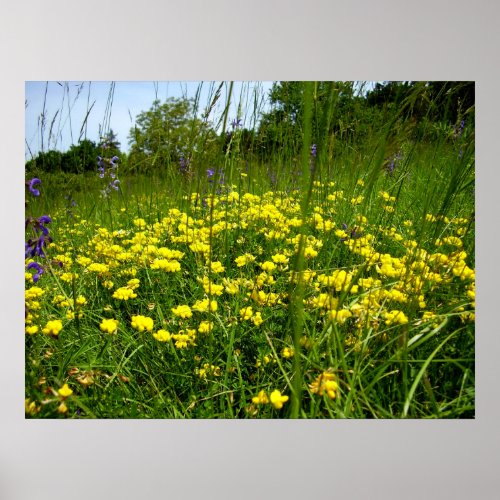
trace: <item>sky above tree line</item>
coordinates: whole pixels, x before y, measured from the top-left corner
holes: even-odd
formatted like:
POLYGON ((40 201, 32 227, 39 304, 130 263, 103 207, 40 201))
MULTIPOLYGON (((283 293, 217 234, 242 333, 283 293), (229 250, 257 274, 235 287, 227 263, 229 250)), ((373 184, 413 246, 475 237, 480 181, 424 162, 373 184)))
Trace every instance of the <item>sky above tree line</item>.
MULTIPOLYGON (((188 82, 182 81, 154 82, 136 81, 132 82, 82 81, 59 82, 55 81, 27 81, 25 85, 25 160, 30 159, 42 150, 47 151, 53 149, 66 152, 72 144, 78 144, 79 140, 88 139, 96 143, 100 141, 100 135, 112 129, 121 145, 120 149, 125 152, 129 151, 129 134, 139 114, 150 109, 157 98, 161 103, 170 98, 194 98, 199 90, 199 115, 203 112, 210 103, 213 94, 219 86, 220 82, 188 82)), ((269 107, 267 97, 273 82, 235 82, 228 115, 230 121, 238 116, 238 104, 241 103, 242 126, 250 129, 253 125, 254 96, 257 96, 260 112, 265 112, 269 107)), ((221 90, 221 95, 210 116, 209 120, 219 116, 223 111, 229 91, 229 82, 225 82, 221 90)))

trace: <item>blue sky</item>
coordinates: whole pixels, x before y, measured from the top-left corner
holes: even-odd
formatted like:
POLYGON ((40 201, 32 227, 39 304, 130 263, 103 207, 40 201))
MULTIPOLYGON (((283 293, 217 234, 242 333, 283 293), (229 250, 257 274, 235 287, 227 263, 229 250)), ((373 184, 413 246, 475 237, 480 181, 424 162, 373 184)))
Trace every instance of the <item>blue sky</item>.
MULTIPOLYGON (((111 93, 113 82, 106 81, 86 82, 79 81, 61 82, 52 81, 46 82, 30 81, 25 83, 25 155, 27 159, 39 152, 42 146, 42 114, 46 115, 43 137, 43 150, 54 149, 65 151, 73 144, 78 143, 82 131, 82 137, 98 142, 100 129, 112 129, 120 142, 122 151, 128 151, 128 136, 138 114, 150 109, 156 97, 163 103, 168 97, 194 97, 202 82, 124 82, 120 81, 114 82, 114 91, 111 93), (90 107, 86 127, 81 130, 90 107), (113 100, 110 106, 110 96, 113 100), (52 132, 49 138, 51 124, 52 132)), ((273 82, 234 82, 229 120, 236 118, 239 101, 242 105, 243 126, 250 128, 252 124, 254 90, 261 106, 265 109, 268 92, 273 82)), ((220 82, 203 82, 199 100, 202 110, 208 105, 211 93, 217 89, 220 82)), ((222 112, 229 88, 229 81, 224 86, 218 103, 210 115, 211 120, 216 119, 222 112)))

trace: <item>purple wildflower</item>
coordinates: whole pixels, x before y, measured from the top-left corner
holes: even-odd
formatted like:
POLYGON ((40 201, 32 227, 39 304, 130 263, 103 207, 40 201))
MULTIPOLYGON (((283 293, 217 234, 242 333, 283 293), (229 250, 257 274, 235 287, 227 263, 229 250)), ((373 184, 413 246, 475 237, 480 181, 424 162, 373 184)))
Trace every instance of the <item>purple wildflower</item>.
POLYGON ((43 225, 44 224, 51 223, 52 221, 52 220, 49 216, 45 215, 43 215, 38 219, 39 223, 43 225))
POLYGON ((34 188, 35 185, 41 184, 41 180, 37 178, 34 178, 29 181, 28 186, 30 192, 33 196, 37 197, 40 195, 40 191, 39 190, 34 188))
POLYGON ((184 174, 189 172, 189 159, 187 159, 183 156, 181 156, 180 159, 180 172, 184 174))
POLYGON ((109 178, 105 189, 101 190, 101 194, 106 197, 110 194, 112 189, 119 191, 119 182, 120 182, 117 178, 117 170, 118 166, 115 162, 119 161, 119 157, 115 155, 111 159, 107 158, 97 157, 97 161, 99 176, 102 179, 109 178), (106 164, 109 167, 106 171, 106 164))
POLYGON ((44 268, 39 264, 36 262, 32 262, 30 263, 29 263, 26 269, 28 270, 33 269, 37 270, 36 271, 36 272, 33 276, 33 282, 37 283, 44 271, 44 268))
POLYGON ((25 258, 38 256, 43 258, 47 257, 46 256, 43 248, 47 246, 47 242, 50 243, 52 242, 52 238, 43 234, 36 239, 32 239, 28 240, 25 244, 25 258))
POLYGON ((315 144, 314 143, 311 147, 311 154, 315 159, 317 152, 317 145, 315 144))
POLYGON ((52 220, 49 216, 45 215, 38 218, 28 218, 25 222, 25 229, 27 229, 29 225, 32 225, 36 236, 36 238, 30 239, 25 244, 25 258, 37 256, 46 257, 43 249, 47 244, 52 242, 52 239, 49 235, 49 229, 44 225, 51 222, 52 220))

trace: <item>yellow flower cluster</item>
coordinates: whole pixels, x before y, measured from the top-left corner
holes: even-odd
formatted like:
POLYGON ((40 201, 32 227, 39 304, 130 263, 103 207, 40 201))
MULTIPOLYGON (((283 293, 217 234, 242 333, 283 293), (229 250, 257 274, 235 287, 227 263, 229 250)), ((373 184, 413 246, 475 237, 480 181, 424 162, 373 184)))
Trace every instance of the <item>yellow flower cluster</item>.
POLYGON ((161 342, 166 342, 170 340, 171 339, 171 335, 168 331, 163 329, 159 329, 157 332, 153 333, 153 337, 157 340, 161 342))
POLYGON ((309 386, 310 389, 313 394, 317 394, 322 397, 325 393, 330 399, 334 399, 336 397, 336 393, 338 389, 338 384, 333 373, 329 371, 325 371, 318 376, 309 386))
POLYGON ((153 330, 154 324, 153 320, 152 318, 140 315, 134 315, 136 316, 132 316, 131 326, 140 332, 143 332, 144 330, 151 331, 153 330))
POLYGON ((100 328, 103 332, 111 334, 116 334, 119 322, 118 320, 114 319, 103 319, 100 325, 100 328))
POLYGON ((113 298, 120 300, 126 300, 124 301, 137 297, 137 294, 131 288, 127 287, 120 287, 112 294, 113 298))
POLYGON ((201 378, 206 380, 208 376, 212 375, 213 376, 217 377, 221 376, 221 369, 219 366, 208 364, 210 363, 205 363, 202 367, 197 370, 197 375, 201 378))
POLYGON ((196 301, 196 303, 192 306, 192 310, 196 311, 197 312, 205 312, 209 311, 213 312, 217 311, 218 306, 217 305, 217 301, 206 298, 206 299, 196 301))
POLYGON ((62 322, 59 320, 50 320, 43 329, 43 333, 49 335, 57 337, 62 329, 63 327, 62 322))
POLYGON ((180 305, 176 307, 171 309, 172 313, 177 316, 183 319, 184 319, 192 317, 192 313, 191 308, 187 305, 180 305))
POLYGON ((260 390, 258 395, 252 398, 252 402, 255 404, 267 404, 269 403, 273 405, 275 409, 281 409, 285 403, 289 400, 289 397, 281 394, 280 390, 275 390, 271 392, 269 397, 264 390, 260 390))

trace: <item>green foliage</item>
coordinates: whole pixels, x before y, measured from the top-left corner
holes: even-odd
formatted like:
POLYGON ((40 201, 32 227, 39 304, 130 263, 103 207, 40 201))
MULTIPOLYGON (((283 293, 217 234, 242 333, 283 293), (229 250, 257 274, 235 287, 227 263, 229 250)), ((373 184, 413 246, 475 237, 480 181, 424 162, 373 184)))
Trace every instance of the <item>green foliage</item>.
POLYGON ((102 148, 98 146, 92 141, 85 139, 76 144, 71 146, 69 150, 63 153, 53 150, 39 153, 36 157, 28 161, 25 167, 27 172, 33 173, 39 171, 50 173, 62 172, 65 173, 82 173, 96 170, 96 158, 102 152, 102 148))
POLYGON ((132 171, 150 172, 169 168, 170 170, 179 168, 181 157, 192 162, 202 155, 206 157, 213 157, 216 150, 215 146, 217 136, 208 123, 196 117, 194 111, 194 100, 169 98, 163 105, 157 99, 148 111, 141 113, 137 118, 136 125, 130 132, 130 152, 128 164, 132 171))
POLYGON ((111 128, 101 139, 99 143, 98 148, 100 148, 100 156, 105 157, 111 158, 115 156, 121 157, 122 154, 120 150, 120 143, 117 139, 116 135, 111 128))

